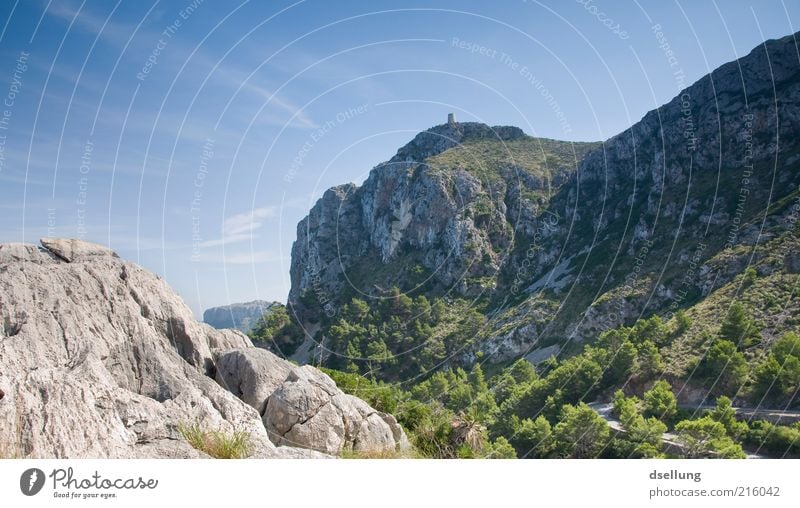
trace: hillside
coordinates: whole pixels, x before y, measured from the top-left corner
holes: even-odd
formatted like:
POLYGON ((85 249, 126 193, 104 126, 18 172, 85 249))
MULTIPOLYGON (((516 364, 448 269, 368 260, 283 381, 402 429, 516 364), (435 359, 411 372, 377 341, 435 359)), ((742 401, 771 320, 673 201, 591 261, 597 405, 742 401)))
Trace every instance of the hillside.
POLYGON ((793 36, 769 41, 707 75, 625 131, 601 143, 579 143, 531 138, 516 128, 452 122, 421 132, 388 161, 374 168, 362 186, 344 185, 328 190, 298 226, 298 238, 293 246, 288 314, 297 333, 291 343, 281 334, 280 353, 324 365, 353 392, 397 408, 399 420, 412 430, 417 448, 442 457, 473 456, 491 443, 491 453, 504 454, 509 443, 518 457, 578 457, 749 456, 798 456, 800 387, 800 261, 798 255, 800 204, 800 59, 793 36), (613 403, 614 435, 597 409, 613 403), (466 424, 478 444, 465 448, 458 432, 466 424))
MULTIPOLYGON (((444 124, 419 134, 388 161, 374 168, 362 186, 346 185, 328 190, 298 227, 298 238, 293 247, 289 307, 299 322, 312 329, 321 321, 320 340, 352 297, 362 299, 372 306, 393 296, 394 287, 407 297, 464 299, 487 320, 469 341, 448 352, 448 361, 469 366, 479 352, 491 363, 503 363, 541 350, 573 352, 605 330, 656 314, 668 320, 678 309, 688 309, 732 281, 745 269, 755 248, 780 232, 800 182, 798 132, 800 69, 791 36, 759 46, 740 60, 722 66, 622 133, 602 143, 576 143, 532 138, 513 127, 490 127, 472 123, 444 124)), ((346 352, 330 350, 333 357, 346 352)))

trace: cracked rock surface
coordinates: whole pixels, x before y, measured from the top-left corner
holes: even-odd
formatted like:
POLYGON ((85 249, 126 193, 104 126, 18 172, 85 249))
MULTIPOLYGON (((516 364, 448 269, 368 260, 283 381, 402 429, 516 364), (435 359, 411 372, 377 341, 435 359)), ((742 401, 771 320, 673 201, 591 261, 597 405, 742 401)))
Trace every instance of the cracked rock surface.
POLYGON ((188 307, 161 278, 132 263, 126 262, 104 247, 77 240, 43 239, 41 247, 25 244, 0 244, 0 457, 39 458, 187 458, 206 457, 183 439, 177 427, 193 424, 208 430, 249 433, 253 457, 324 457, 313 450, 331 450, 327 443, 308 442, 303 447, 277 446, 270 440, 260 415, 271 392, 263 386, 282 387, 294 366, 276 357, 261 358, 260 363, 219 363, 214 358, 259 357, 248 337, 234 330, 217 330, 196 321, 188 307), (256 372, 251 379, 231 384, 231 371, 256 372))
POLYGON ((267 401, 263 420, 270 437, 276 444, 308 448, 322 452, 336 454, 346 449, 358 452, 374 452, 389 451, 404 452, 410 450, 410 444, 395 418, 391 415, 377 411, 358 398, 341 392, 327 375, 309 366, 293 369, 287 379, 272 394, 267 401))
POLYGON ((266 350, 257 348, 245 348, 227 351, 217 357, 218 381, 261 414, 270 439, 277 445, 306 448, 329 454, 338 454, 345 450, 360 452, 404 452, 411 449, 407 437, 393 416, 375 410, 362 400, 342 392, 330 377, 311 366, 295 367, 266 350))

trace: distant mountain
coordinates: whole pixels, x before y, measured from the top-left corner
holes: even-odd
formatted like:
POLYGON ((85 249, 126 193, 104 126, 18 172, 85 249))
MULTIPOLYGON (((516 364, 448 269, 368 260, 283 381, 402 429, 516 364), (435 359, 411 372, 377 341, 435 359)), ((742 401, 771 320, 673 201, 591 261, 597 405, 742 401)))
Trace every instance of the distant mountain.
POLYGON ((220 329, 234 328, 248 334, 252 330, 256 323, 263 315, 271 310, 278 303, 261 300, 254 300, 254 301, 243 303, 236 303, 224 306, 210 308, 204 311, 203 317, 203 321, 215 328, 220 329))

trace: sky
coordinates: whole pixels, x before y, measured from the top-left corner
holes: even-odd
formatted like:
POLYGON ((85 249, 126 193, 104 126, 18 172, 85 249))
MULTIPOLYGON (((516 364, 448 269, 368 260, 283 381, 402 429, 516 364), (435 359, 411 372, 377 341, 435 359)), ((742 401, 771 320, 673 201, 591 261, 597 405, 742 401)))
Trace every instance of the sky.
POLYGON ((164 277, 200 318, 204 308, 257 299, 285 301, 289 290, 290 251, 298 223, 328 187, 349 182, 361 183, 375 165, 388 159, 417 133, 445 121, 450 111, 460 120, 519 126, 529 135, 568 140, 604 140, 618 133, 721 64, 743 56, 765 40, 794 33, 800 25, 800 1, 754 1, 466 0, 392 1, 311 0, 277 1, 143 0, 139 1, 1 0, 0 19, 0 242, 36 242, 43 236, 78 238, 111 246, 118 254, 164 277))

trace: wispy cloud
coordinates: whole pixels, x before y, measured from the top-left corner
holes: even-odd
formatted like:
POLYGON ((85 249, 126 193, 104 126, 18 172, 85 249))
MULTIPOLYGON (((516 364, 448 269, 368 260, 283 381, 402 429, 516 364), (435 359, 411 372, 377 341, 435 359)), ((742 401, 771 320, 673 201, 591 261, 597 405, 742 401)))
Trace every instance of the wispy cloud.
POLYGON ((219 239, 204 241, 199 245, 205 248, 233 244, 251 240, 257 236, 257 232, 267 220, 274 218, 276 215, 276 211, 274 207, 260 207, 247 212, 233 215, 225 219, 223 226, 223 236, 219 239))
MULTIPOLYGON (((170 41, 171 51, 162 55, 163 66, 183 64, 189 55, 194 66, 188 72, 192 77, 188 81, 195 82, 197 77, 203 77, 214 68, 212 79, 225 87, 269 103, 269 107, 262 111, 258 122, 265 124, 281 126, 291 118, 291 126, 300 128, 313 129, 320 127, 306 112, 286 97, 276 93, 261 82, 262 78, 255 75, 248 77, 250 71, 232 66, 229 60, 221 65, 217 60, 178 41, 170 41)), ((128 38, 136 26, 105 19, 84 7, 79 11, 77 7, 68 3, 52 2, 46 13, 62 21, 71 22, 74 18, 73 27, 98 37, 106 42, 121 46, 129 42, 128 38)), ((78 78, 77 74, 68 70, 54 69, 56 77, 75 83, 78 78)), ((157 40, 156 35, 140 29, 136 41, 157 40)), ((87 77, 83 75, 81 85, 94 91, 104 83, 92 83, 87 77)), ((250 115, 254 109, 251 105, 246 110, 250 115)), ((260 56, 254 55, 253 61, 259 61, 260 56)))
MULTIPOLYGON (((221 84, 229 88, 236 88, 238 92, 249 94, 265 102, 269 101, 273 108, 289 115, 286 119, 292 118, 292 126, 312 129, 320 127, 313 119, 308 116, 307 112, 284 97, 281 97, 272 90, 259 83, 260 78, 257 73, 252 75, 244 70, 235 68, 229 64, 224 65, 217 65, 217 62, 203 55, 196 54, 193 59, 196 63, 210 71, 216 66, 212 78, 221 84)), ((285 122, 282 117, 274 118, 268 115, 262 121, 280 125, 285 122)), ((258 58, 254 57, 253 62, 258 61, 258 58)), ((252 114, 252 109, 247 110, 252 114)))
POLYGON ((48 5, 47 14, 58 19, 71 23, 73 28, 80 29, 92 35, 98 36, 107 41, 119 44, 124 44, 128 39, 128 34, 133 30, 134 26, 115 22, 97 15, 84 8, 77 8, 68 2, 52 2, 48 5))

